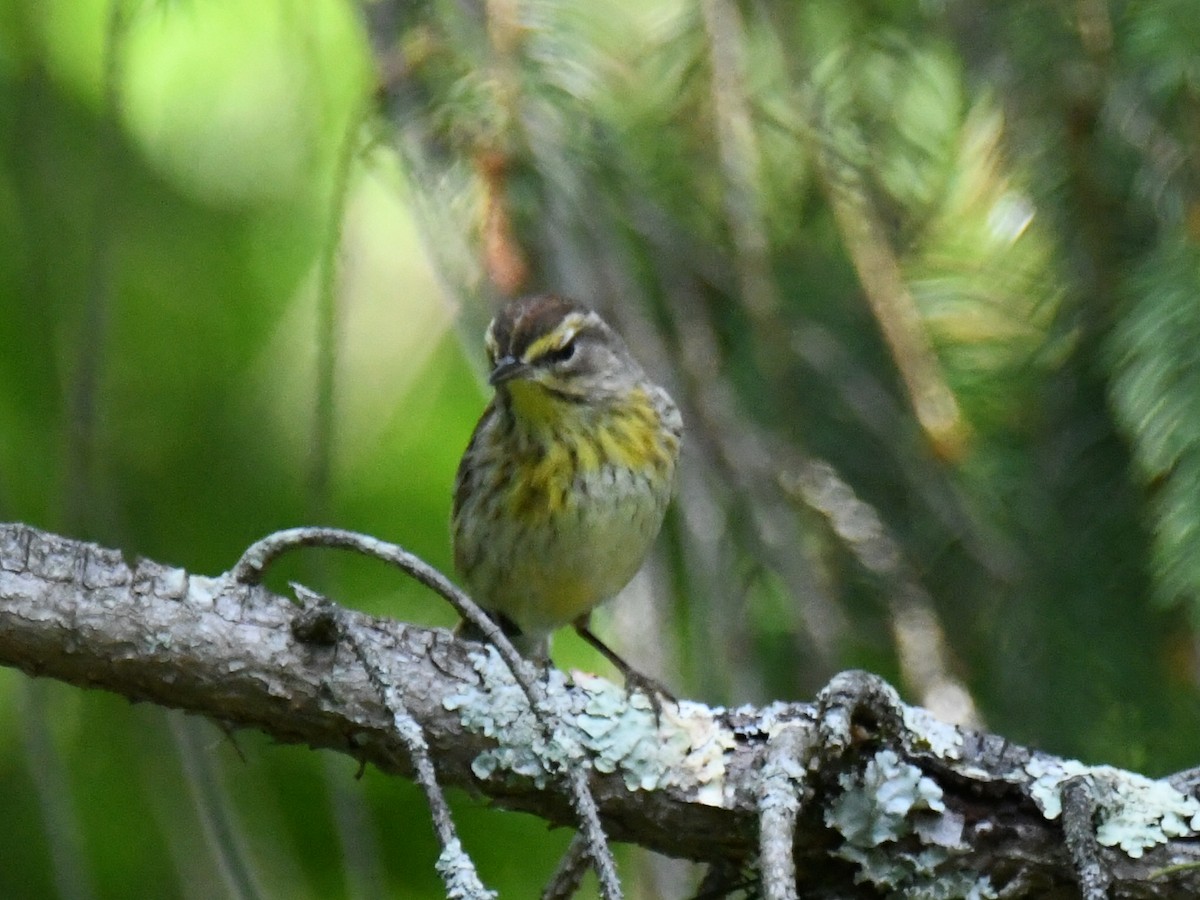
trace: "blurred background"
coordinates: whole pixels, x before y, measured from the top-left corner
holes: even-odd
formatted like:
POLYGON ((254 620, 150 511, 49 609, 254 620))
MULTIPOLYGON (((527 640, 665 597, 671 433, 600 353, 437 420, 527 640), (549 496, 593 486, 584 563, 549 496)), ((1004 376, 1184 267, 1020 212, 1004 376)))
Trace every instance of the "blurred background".
MULTIPOLYGON (((840 668, 868 667, 935 712, 1056 753, 1162 774, 1200 762, 1196 613, 1200 610, 1200 22, 1189 0, 803 0, 616 0, 592 4, 515 0, 404 3, 388 0, 0 0, 0 516, 211 574, 226 570, 253 539, 293 524, 338 524, 400 543, 449 572, 448 507, 455 465, 485 400, 481 335, 494 306, 510 295, 551 288, 599 307, 683 408, 688 429, 678 494, 653 560, 599 624, 617 649, 684 695, 717 705, 807 699, 840 668)), ((275 745, 253 733, 230 739, 209 723, 1 670, 0 675, 0 896, 7 898, 438 898, 435 842, 419 792, 337 755, 275 745)), ((570 836, 456 794, 459 825, 486 882, 512 897, 535 896, 570 836)), ((384 568, 328 552, 290 559, 272 583, 298 577, 348 606, 433 626, 454 621, 442 603, 384 568)), ((625 851, 622 868, 631 897, 686 897, 696 878, 689 866, 625 851)), ((559 665, 612 674, 573 634, 555 645, 559 665)))

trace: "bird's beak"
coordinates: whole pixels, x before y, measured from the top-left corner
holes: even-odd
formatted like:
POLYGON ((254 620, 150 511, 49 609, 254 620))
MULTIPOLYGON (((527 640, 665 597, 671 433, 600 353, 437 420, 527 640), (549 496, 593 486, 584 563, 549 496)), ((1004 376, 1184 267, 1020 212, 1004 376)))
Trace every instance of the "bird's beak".
POLYGON ((494 387, 526 374, 530 369, 528 364, 513 356, 509 355, 497 360, 489 376, 489 385, 494 387))

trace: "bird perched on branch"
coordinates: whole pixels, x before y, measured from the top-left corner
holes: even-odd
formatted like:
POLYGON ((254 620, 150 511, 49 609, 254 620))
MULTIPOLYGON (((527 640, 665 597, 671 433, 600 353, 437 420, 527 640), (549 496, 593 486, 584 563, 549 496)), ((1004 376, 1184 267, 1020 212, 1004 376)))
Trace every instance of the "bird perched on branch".
POLYGON ((673 487, 682 433, 682 417, 667 391, 649 380, 622 340, 597 313, 571 300, 547 294, 518 299, 501 310, 488 327, 485 339, 494 396, 477 425, 457 471, 452 518, 455 563, 472 595, 527 655, 545 659, 551 632, 570 624, 626 675, 647 682, 589 630, 592 609, 619 592, 637 572, 659 531, 673 487))

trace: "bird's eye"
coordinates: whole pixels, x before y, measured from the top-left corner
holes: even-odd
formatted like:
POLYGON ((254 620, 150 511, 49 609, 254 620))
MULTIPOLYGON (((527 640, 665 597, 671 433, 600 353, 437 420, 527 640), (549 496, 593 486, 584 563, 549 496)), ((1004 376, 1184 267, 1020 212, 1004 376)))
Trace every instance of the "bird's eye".
POLYGON ((540 362, 547 364, 555 364, 567 361, 575 354, 575 341, 572 339, 562 346, 556 349, 546 352, 541 358, 540 362))

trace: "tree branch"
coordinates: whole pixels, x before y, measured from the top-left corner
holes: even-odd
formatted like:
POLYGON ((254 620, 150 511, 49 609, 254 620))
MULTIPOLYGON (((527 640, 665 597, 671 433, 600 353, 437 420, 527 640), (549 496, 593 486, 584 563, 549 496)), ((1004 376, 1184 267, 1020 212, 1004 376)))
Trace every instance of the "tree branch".
POLYGON ((921 709, 903 705, 889 685, 864 672, 843 673, 812 703, 776 703, 764 708, 716 709, 685 701, 665 708, 659 723, 648 701, 597 678, 551 671, 542 684, 560 723, 550 739, 495 650, 454 639, 450 634, 338 609, 336 628, 322 628, 318 602, 303 591, 298 604, 230 576, 204 577, 143 559, 130 567, 118 552, 12 524, 0 529, 0 662, 27 672, 203 714, 227 726, 256 728, 281 741, 335 749, 389 772, 412 776, 414 761, 374 678, 387 684, 420 732, 441 783, 465 787, 559 825, 575 825, 572 795, 558 771, 572 770, 589 784, 608 837, 726 868, 752 865, 764 847, 767 879, 796 879, 794 887, 772 881, 770 896, 872 896, 1079 897, 1081 868, 1091 897, 1176 897, 1200 895, 1200 801, 1163 782, 1107 767, 1090 767, 1012 745, 1000 737, 946 726, 921 709), (793 867, 760 830, 761 826, 795 831, 793 867), (1072 816, 1070 849, 1060 822, 1065 802, 1073 810, 1086 782, 1085 814, 1072 816))

